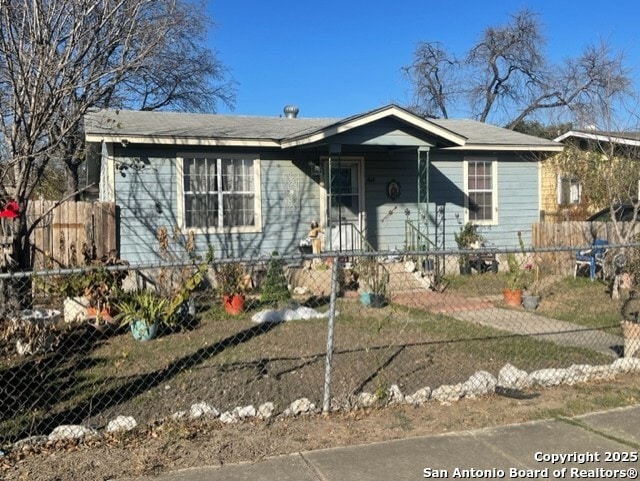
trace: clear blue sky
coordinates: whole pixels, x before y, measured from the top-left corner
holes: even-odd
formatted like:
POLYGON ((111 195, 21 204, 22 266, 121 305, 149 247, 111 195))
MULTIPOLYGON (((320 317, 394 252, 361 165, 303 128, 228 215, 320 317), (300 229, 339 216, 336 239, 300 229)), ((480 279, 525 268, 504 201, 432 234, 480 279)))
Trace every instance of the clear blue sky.
MULTIPOLYGON (((245 0, 208 0, 208 13, 215 24, 208 37, 210 43, 237 83, 237 102, 232 114, 280 116, 285 105, 294 104, 300 108, 300 117, 343 117, 363 112, 390 103, 406 104, 410 98, 410 86, 400 69, 409 64, 418 41, 440 41, 451 51, 462 55, 486 26, 506 23, 509 15, 524 6, 538 13, 547 42, 546 49, 549 58, 554 61, 576 56, 586 44, 605 40, 625 53, 627 66, 633 68, 636 78, 640 72, 640 5, 633 0, 606 2, 590 0, 581 1, 549 0, 526 3, 503 1, 429 1, 405 0, 380 2, 357 0, 326 0, 322 2, 245 0)), ((219 113, 232 113, 224 107, 219 113)), ((464 111, 454 116, 469 116, 464 111)))

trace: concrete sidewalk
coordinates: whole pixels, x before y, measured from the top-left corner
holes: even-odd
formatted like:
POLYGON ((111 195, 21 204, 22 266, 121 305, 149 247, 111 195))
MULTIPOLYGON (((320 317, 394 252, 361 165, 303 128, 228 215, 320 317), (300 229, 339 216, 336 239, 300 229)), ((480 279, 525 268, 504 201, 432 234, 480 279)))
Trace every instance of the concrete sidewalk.
POLYGON ((640 445, 640 405, 629 408, 624 408, 567 419, 543 421, 364 445, 298 453, 274 458, 251 464, 230 465, 222 467, 202 467, 168 473, 152 479, 164 481, 238 481, 242 480, 263 481, 310 481, 413 480, 434 478, 519 479, 573 479, 584 478, 599 479, 620 478, 623 470, 626 478, 637 478, 638 452, 640 445))

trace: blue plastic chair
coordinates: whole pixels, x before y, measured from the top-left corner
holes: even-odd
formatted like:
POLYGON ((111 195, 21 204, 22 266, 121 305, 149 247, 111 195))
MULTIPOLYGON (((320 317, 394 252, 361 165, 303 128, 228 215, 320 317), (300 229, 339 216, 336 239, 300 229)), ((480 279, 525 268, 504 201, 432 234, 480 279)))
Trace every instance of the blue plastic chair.
POLYGON ((595 239, 590 249, 580 250, 576 253, 574 274, 574 278, 576 278, 579 268, 585 265, 589 267, 589 276, 592 281, 595 279, 597 265, 602 268, 604 257, 606 254, 608 245, 608 241, 600 239, 595 239))

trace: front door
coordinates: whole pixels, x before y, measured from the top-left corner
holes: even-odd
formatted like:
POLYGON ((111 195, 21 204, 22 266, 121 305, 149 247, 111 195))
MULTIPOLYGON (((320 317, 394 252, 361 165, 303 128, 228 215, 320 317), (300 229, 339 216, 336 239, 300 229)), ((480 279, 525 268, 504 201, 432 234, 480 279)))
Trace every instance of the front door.
POLYGON ((354 159, 341 159, 340 161, 332 160, 330 169, 328 160, 324 164, 325 194, 325 215, 324 224, 329 235, 325 240, 325 248, 333 250, 348 250, 361 249, 361 236, 364 229, 362 183, 362 161, 354 159))

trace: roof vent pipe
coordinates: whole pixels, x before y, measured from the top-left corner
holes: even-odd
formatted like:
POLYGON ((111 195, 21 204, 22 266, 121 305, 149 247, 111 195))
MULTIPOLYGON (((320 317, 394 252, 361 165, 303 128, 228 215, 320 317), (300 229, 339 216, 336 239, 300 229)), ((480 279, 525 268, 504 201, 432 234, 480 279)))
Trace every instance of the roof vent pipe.
POLYGON ((284 107, 284 113, 286 118, 296 118, 299 112, 299 110, 297 106, 293 105, 288 105, 284 107))

